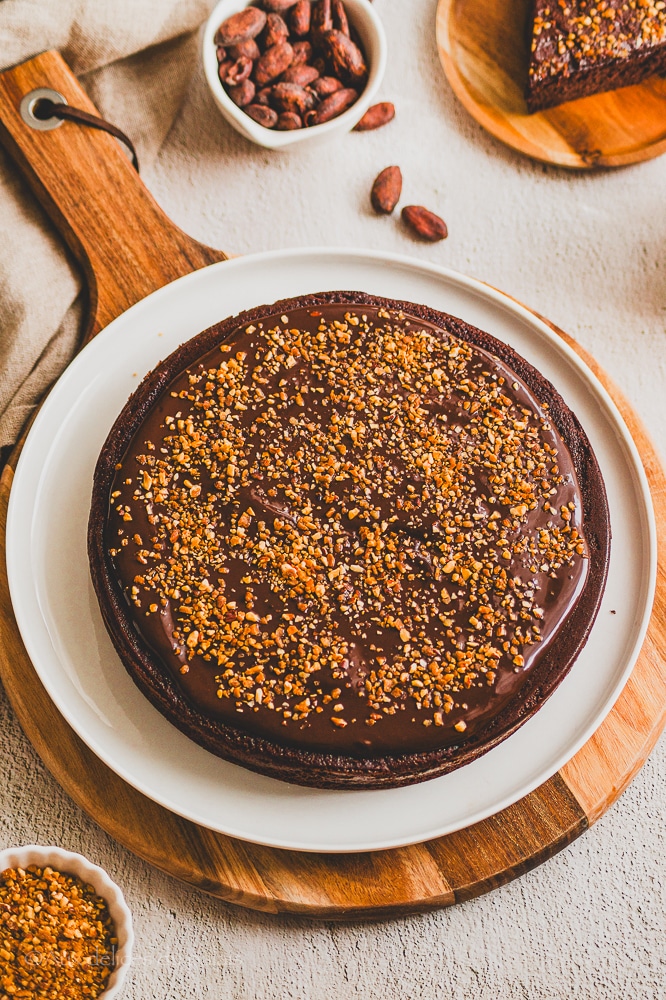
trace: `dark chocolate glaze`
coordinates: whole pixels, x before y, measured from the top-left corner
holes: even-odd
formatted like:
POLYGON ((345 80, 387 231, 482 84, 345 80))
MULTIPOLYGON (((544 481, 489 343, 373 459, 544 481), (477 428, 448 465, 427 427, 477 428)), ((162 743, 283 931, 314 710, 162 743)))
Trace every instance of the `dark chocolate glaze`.
MULTIPOLYGON (((460 765, 497 743, 533 712, 566 672, 587 635, 601 598, 610 536, 602 480, 584 434, 551 385, 510 349, 455 319, 408 303, 389 303, 356 293, 331 293, 265 307, 224 323, 181 348, 139 386, 107 442, 96 471, 90 532, 91 570, 109 632, 137 683, 168 718, 207 748, 255 769, 306 784, 379 786, 417 781, 460 765), (181 479, 201 487, 199 504, 207 498, 216 538, 224 539, 224 555, 196 561, 196 576, 223 591, 227 618, 243 608, 248 589, 260 643, 290 614, 306 657, 320 637, 332 634, 344 650, 343 662, 312 670, 296 697, 281 691, 269 706, 231 693, 215 654, 187 646, 179 605, 158 586, 133 584, 142 567, 174 559, 154 493, 136 488, 162 451, 174 454, 172 417, 200 426, 202 411, 191 382, 242 350, 242 386, 251 387, 253 374, 266 373, 266 331, 297 329, 315 338, 323 315, 328 323, 363 314, 370 332, 387 324, 421 331, 450 346, 459 338, 467 357, 464 375, 476 384, 501 385, 509 416, 525 421, 539 447, 546 445, 557 459, 547 502, 513 515, 490 486, 483 466, 465 468, 467 510, 472 497, 479 520, 459 528, 453 549, 494 568, 503 561, 477 525, 505 518, 504 541, 518 548, 553 526, 579 532, 578 549, 568 548, 561 566, 535 565, 534 553, 512 552, 508 574, 520 629, 537 623, 538 635, 505 651, 494 638, 498 659, 438 687, 446 701, 418 705, 416 688, 397 682, 398 697, 390 691, 381 707, 374 701, 377 664, 400 662, 427 679, 430 660, 476 643, 467 583, 442 573, 443 524, 457 512, 454 504, 443 517, 428 500, 427 475, 417 476, 412 461, 377 431, 377 448, 345 438, 355 468, 372 458, 384 468, 364 481, 368 509, 354 515, 353 484, 348 476, 321 489, 301 487, 308 477, 313 488, 310 446, 332 421, 350 414, 348 403, 332 398, 325 373, 300 357, 292 367, 279 366, 261 385, 265 397, 287 396, 271 418, 270 437, 285 444, 280 454, 293 471, 272 482, 259 468, 267 438, 257 433, 256 417, 268 407, 254 400, 236 421, 251 471, 230 492, 217 486, 210 468, 193 462, 181 479), (256 562, 257 522, 297 525, 305 505, 311 522, 328 530, 335 544, 335 567, 360 561, 359 531, 377 522, 400 562, 398 597, 391 602, 396 625, 379 622, 361 585, 350 596, 343 589, 306 602, 288 592, 279 573, 256 562), (240 514, 252 510, 241 558, 229 544, 240 514), (419 498, 409 509, 398 509, 401 497, 419 498), (311 704, 304 712, 294 711, 307 695, 311 704), (296 401, 295 393, 305 385, 310 390, 296 401), (430 651, 416 659, 415 646, 430 651), (220 341, 232 350, 220 354, 220 341)), ((472 426, 482 426, 463 408, 470 395, 452 382, 442 391, 422 386, 418 403, 424 424, 446 429, 454 454, 466 455, 472 426)), ((407 406, 416 386, 383 374, 382 405, 391 398, 407 406)), ((242 649, 232 662, 241 678, 252 665, 252 649, 242 649)), ((262 650, 263 673, 281 680, 277 662, 262 650)), ((486 597, 491 612, 500 615, 507 590, 486 597)), ((517 625, 504 618, 510 640, 517 625)))

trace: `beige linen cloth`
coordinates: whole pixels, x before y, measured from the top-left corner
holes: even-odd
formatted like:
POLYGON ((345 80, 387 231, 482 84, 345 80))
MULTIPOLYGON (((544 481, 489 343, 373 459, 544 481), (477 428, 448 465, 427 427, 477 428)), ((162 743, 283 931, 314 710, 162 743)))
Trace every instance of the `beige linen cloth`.
MULTIPOLYGON (((143 172, 150 168, 174 121, 198 56, 197 30, 213 5, 213 0, 0 0, 0 70, 12 66, 48 49, 58 48, 103 116, 127 133, 135 143, 143 172)), ((8 154, 0 146, 0 458, 4 457, 51 382, 59 375, 74 354, 82 323, 81 280, 77 267, 8 154)))

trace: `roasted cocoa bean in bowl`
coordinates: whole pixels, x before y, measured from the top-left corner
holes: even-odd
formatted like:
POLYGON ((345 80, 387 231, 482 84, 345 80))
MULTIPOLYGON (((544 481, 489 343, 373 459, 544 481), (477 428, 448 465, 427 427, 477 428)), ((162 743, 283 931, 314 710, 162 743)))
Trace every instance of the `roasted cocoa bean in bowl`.
POLYGON ((352 130, 374 101, 386 66, 386 40, 382 25, 369 0, 252 0, 220 0, 207 22, 203 44, 204 71, 218 108, 233 127, 248 139, 268 148, 278 148, 352 130))

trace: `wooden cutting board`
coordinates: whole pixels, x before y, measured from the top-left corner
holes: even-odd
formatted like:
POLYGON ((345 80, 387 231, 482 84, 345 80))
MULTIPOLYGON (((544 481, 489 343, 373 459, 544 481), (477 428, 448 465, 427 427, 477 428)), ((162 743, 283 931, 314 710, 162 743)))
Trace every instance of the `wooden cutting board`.
MULTIPOLYGON (((585 831, 621 794, 646 759, 666 721, 666 480, 657 456, 633 410, 596 364, 571 338, 556 330, 584 359, 613 396, 641 452, 653 496, 659 531, 659 568, 655 608, 641 654, 628 683, 610 715, 584 747, 556 775, 507 810, 456 833, 423 844, 388 851, 338 855, 302 853, 252 845, 216 833, 176 816, 130 787, 94 755, 61 717, 41 684, 23 646, 12 611, 5 562, 6 506, 21 445, 17 446, 0 478, 0 676, 21 725, 45 764, 72 798, 119 842, 160 869, 225 900, 270 913, 287 912, 332 919, 378 917, 440 907, 478 896, 540 864, 585 831)), ((83 266, 90 287, 90 337, 137 300, 175 278, 226 256, 199 244, 182 233, 163 215, 113 138, 68 122, 51 132, 36 132, 24 124, 17 110, 22 96, 36 87, 54 87, 71 105, 96 112, 57 52, 49 52, 0 75, 0 138, 21 165, 33 188, 83 266)))

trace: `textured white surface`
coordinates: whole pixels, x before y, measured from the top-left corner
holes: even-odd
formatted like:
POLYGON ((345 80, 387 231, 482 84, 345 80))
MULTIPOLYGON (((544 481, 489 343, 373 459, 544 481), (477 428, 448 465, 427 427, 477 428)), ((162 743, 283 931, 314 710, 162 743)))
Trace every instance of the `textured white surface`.
MULTIPOLYGON (((376 0, 390 40, 389 70, 380 97, 396 102, 397 120, 379 132, 349 135, 322 149, 272 154, 249 145, 223 122, 200 75, 194 76, 187 101, 155 167, 144 178, 167 212, 193 236, 235 253, 301 245, 353 245, 394 250, 452 266, 502 288, 560 325, 592 352, 633 403, 664 454, 666 435, 666 159, 604 174, 574 174, 528 162, 488 138, 456 102, 442 77, 434 40, 435 0, 376 0), (444 215, 450 230, 449 240, 434 246, 416 244, 394 218, 377 219, 369 208, 368 190, 380 168, 399 162, 405 178, 403 204, 422 203, 444 215)), ((463 906, 420 917, 362 925, 337 925, 265 917, 228 906, 163 876, 118 846, 73 804, 50 777, 21 732, 4 698, 0 704, 0 844, 55 843, 81 852, 103 866, 122 887, 135 918, 136 947, 127 1000, 209 998, 326 1000, 447 997, 479 1000, 589 998, 652 1000, 666 995, 664 908, 666 781, 664 741, 621 799, 590 831, 555 858, 506 887, 463 906)))

